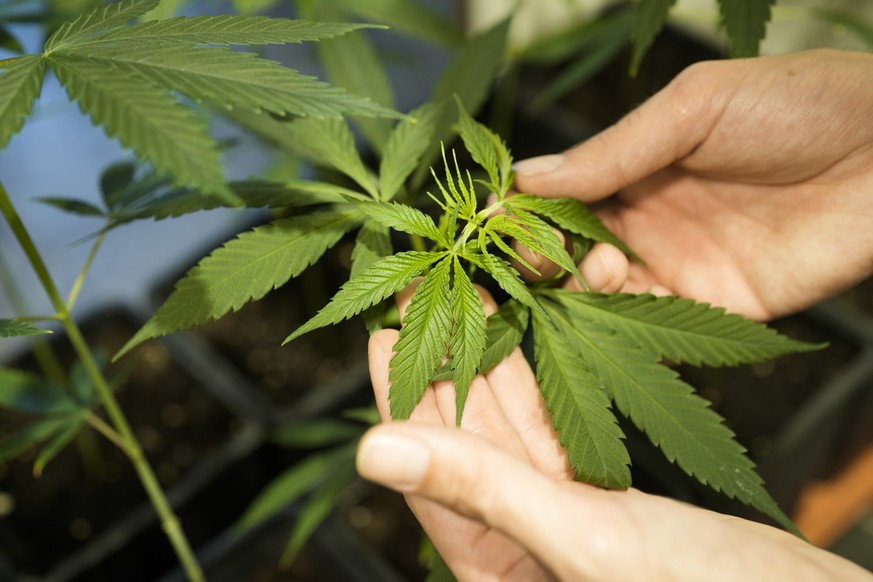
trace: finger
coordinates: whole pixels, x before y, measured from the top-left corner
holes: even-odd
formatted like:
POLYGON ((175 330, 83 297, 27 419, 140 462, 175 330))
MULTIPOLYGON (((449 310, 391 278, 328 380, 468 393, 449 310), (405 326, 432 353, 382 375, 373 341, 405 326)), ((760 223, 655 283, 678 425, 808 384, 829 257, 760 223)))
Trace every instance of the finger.
POLYGON ((393 353, 393 347, 399 335, 397 331, 392 329, 384 329, 376 332, 370 337, 368 345, 368 360, 370 376, 376 403, 382 422, 390 421, 389 394, 390 383, 389 378, 389 363, 393 353))
POLYGON ((526 456, 537 470, 554 479, 571 479, 573 475, 566 452, 561 445, 552 423, 539 389, 539 385, 529 364, 520 348, 516 348, 508 357, 486 374, 490 391, 507 421, 511 426, 526 451, 526 456))
MULTIPOLYGON (((616 247, 605 243, 597 243, 585 256, 579 266, 582 277, 586 282, 591 290, 606 293, 612 293, 617 292, 623 288, 627 281, 629 272, 629 262, 625 254, 616 247)), ((572 279, 567 282, 571 287, 581 291, 578 281, 572 279)))
POLYGON ((584 579, 575 565, 576 551, 587 543, 617 545, 619 540, 609 539, 609 522, 603 527, 605 517, 595 503, 578 503, 587 496, 605 499, 596 489, 578 485, 572 492, 541 474, 528 464, 507 454, 488 442, 465 433, 444 428, 393 423, 372 428, 364 437, 358 450, 357 466, 361 476, 402 492, 427 498, 460 514, 486 524, 504 533, 526 547, 561 579, 584 579), (589 531, 599 530, 596 534, 585 536, 586 528, 578 524, 588 524, 589 531), (572 519, 568 520, 567 509, 572 507, 572 519))
POLYGON ((688 155, 704 140, 717 120, 721 101, 707 98, 705 86, 693 87, 693 75, 686 72, 614 125, 584 142, 562 153, 533 158, 515 163, 516 174, 515 187, 522 192, 547 196, 573 197, 589 202, 600 200, 688 155))

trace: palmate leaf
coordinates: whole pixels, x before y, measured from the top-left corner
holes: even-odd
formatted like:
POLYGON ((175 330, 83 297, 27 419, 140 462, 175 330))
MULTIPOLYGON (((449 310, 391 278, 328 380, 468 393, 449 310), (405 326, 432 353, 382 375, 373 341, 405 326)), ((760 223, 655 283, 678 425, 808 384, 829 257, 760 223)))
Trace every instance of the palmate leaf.
POLYGON ((449 357, 456 397, 456 424, 460 426, 464 408, 472 381, 479 371, 486 344, 486 317, 481 299, 472 282, 456 257, 453 262, 453 285, 451 297, 452 323, 449 357))
POLYGON ((550 295, 558 298, 570 312, 585 320, 590 320, 626 335, 642 346, 676 363, 686 363, 697 366, 732 366, 768 360, 790 353, 820 349, 823 345, 804 343, 779 334, 774 330, 736 314, 727 314, 724 309, 673 296, 657 297, 650 295, 583 293, 569 293, 551 290, 550 295))
POLYGON ((338 118, 345 114, 371 116, 402 117, 391 110, 311 77, 282 66, 277 62, 262 58, 253 53, 236 51, 223 47, 205 47, 189 46, 136 44, 127 46, 121 51, 111 45, 97 45, 82 48, 81 53, 68 50, 51 54, 81 54, 105 67, 116 68, 135 78, 146 79, 167 89, 176 91, 219 108, 241 108, 255 111, 264 110, 279 115, 289 114, 321 118, 338 118))
POLYGON ((178 282, 174 291, 167 300, 115 357, 115 360, 143 341, 202 324, 223 315, 265 295, 298 275, 317 260, 360 220, 357 215, 338 211, 325 211, 304 216, 278 220, 245 233, 213 252, 192 269, 178 282))
POLYGON ((671 8, 677 0, 642 0, 637 7, 637 23, 631 37, 633 46, 630 68, 631 75, 635 76, 644 56, 661 30, 668 17, 671 8))
POLYGON ((162 90, 139 78, 125 75, 106 63, 74 56, 55 55, 47 59, 69 95, 94 122, 103 126, 110 137, 118 137, 124 146, 132 148, 141 158, 152 162, 157 169, 172 174, 179 183, 232 198, 223 181, 223 169, 216 145, 204 122, 182 107, 178 106, 175 99, 162 90))
POLYGON ((52 333, 52 331, 36 327, 28 323, 12 319, 0 319, 0 338, 8 338, 52 333))
POLYGON ((591 368, 578 344, 569 339, 576 331, 559 310, 547 307, 550 317, 549 321, 535 314, 533 326, 536 372, 543 397, 562 446, 566 448, 570 464, 579 480, 606 487, 625 488, 631 485, 630 458, 622 442, 624 436, 613 413, 598 374, 591 368))
POLYGON ((754 470, 754 465, 719 415, 710 409, 707 401, 695 394, 693 388, 680 380, 676 372, 663 365, 657 352, 643 347, 627 336, 606 327, 594 320, 580 317, 578 311, 573 311, 566 330, 572 332, 578 348, 604 388, 620 410, 661 449, 665 456, 699 481, 768 515, 787 528, 796 531, 791 522, 778 507, 763 487, 763 482, 754 470))
POLYGON ((0 150, 4 149, 13 135, 19 131, 23 124, 25 119, 31 112, 35 99, 40 95, 45 68, 45 62, 41 56, 34 55, 17 58, 4 66, 0 67, 0 150))
POLYGON ((757 56, 760 41, 765 37, 767 24, 771 16, 771 7, 775 4, 775 0, 719 0, 719 4, 723 25, 729 39, 729 52, 732 57, 750 57, 757 56))
POLYGON ((508 199, 509 206, 523 209, 537 214, 554 222, 557 226, 566 231, 577 234, 595 241, 608 243, 618 248, 630 256, 639 260, 638 256, 610 231, 606 227, 595 214, 590 211, 585 204, 575 199, 561 198, 548 199, 526 194, 517 194, 508 199))
POLYGON ((437 122, 447 107, 447 101, 430 102, 410 112, 407 119, 400 121, 390 133, 384 148, 379 170, 380 196, 382 200, 391 200, 401 189, 405 181, 419 165, 423 155, 433 142, 433 137, 437 122))
POLYGON ((284 340, 283 345, 310 331, 347 319, 380 302, 403 288, 432 264, 446 257, 446 253, 437 253, 413 251, 407 251, 375 261, 367 268, 344 284, 327 305, 312 318, 292 333, 284 340))
POLYGON ((452 257, 448 256, 436 265, 425 277, 416 290, 406 311, 399 337, 394 349, 395 353, 390 362, 389 379, 391 383, 389 398, 391 417, 396 420, 406 420, 421 398, 447 352, 452 328, 452 310, 450 288, 452 257))

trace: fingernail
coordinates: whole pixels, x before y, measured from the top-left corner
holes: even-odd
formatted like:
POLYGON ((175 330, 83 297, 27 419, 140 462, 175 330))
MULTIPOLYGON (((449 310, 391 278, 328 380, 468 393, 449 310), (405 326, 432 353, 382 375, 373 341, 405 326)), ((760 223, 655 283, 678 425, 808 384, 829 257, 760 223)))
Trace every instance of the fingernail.
POLYGON ((363 439, 357 454, 357 468, 362 477, 378 482, 400 491, 412 491, 420 484, 427 472, 431 459, 431 451, 419 441, 394 435, 375 435, 363 439))
POLYGON ((614 276, 609 264, 604 259, 601 253, 595 252, 595 260, 588 262, 582 274, 585 280, 591 289, 595 291, 602 291, 612 280, 614 276))
POLYGON ((553 171, 563 164, 564 158, 563 154, 551 154, 531 158, 517 162, 512 166, 516 173, 524 177, 529 177, 553 171))

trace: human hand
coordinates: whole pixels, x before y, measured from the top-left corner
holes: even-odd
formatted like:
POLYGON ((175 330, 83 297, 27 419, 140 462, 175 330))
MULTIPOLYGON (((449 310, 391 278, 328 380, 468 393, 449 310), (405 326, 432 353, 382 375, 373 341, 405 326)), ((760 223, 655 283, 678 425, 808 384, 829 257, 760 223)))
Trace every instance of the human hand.
POLYGON ((596 210, 607 226, 646 260, 646 264, 630 263, 613 247, 598 244, 580 266, 585 278, 608 290, 674 292, 762 320, 801 310, 860 281, 873 270, 873 55, 821 50, 774 57, 701 63, 688 68, 668 86, 614 126, 566 152, 518 162, 515 186, 519 191, 545 196, 567 196, 593 203, 611 196, 596 210))
MULTIPOLYGON (((854 564, 812 546, 787 533, 768 526, 703 510, 683 503, 633 490, 611 491, 573 481, 573 474, 549 419, 534 375, 519 349, 487 374, 477 377, 470 390, 460 430, 455 429, 455 399, 452 383, 441 381, 430 386, 407 422, 389 422, 388 371, 397 331, 385 329, 373 335, 370 342, 370 370, 380 415, 386 423, 370 430, 360 444, 357 463, 360 475, 400 491, 448 565, 460 580, 640 580, 871 580, 870 576, 854 564)), ((491 298, 484 297, 486 312, 496 309, 491 298)), ((409 300, 401 296, 401 310, 409 300)))

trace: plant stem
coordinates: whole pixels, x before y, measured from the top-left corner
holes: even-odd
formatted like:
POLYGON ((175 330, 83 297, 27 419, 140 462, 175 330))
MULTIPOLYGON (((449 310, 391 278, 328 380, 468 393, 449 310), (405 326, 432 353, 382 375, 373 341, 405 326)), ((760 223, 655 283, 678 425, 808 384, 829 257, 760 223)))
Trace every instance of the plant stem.
POLYGON ((66 303, 67 311, 71 312, 80 292, 86 276, 100 248, 106 237, 107 232, 104 230, 98 237, 93 245, 85 262, 77 277, 69 294, 66 303))
POLYGON ((120 438, 125 444, 122 449, 130 459, 160 519, 162 526, 190 580, 199 582, 205 578, 179 522, 170 505, 127 420, 124 415, 77 324, 73 319, 48 270, 1 182, 0 184, 0 209, 58 314, 70 341, 89 377, 94 384, 109 417, 120 438))
MULTIPOLYGON (((43 339, 34 338, 31 343, 31 348, 38 365, 46 378, 59 386, 65 386, 67 382, 65 371, 57 355, 48 342, 43 339)), ((44 321, 58 321, 56 315, 44 316, 19 317, 27 310, 26 301, 15 281, 8 266, 0 252, 0 284, 6 292, 14 312, 19 320, 39 322, 44 321)))

